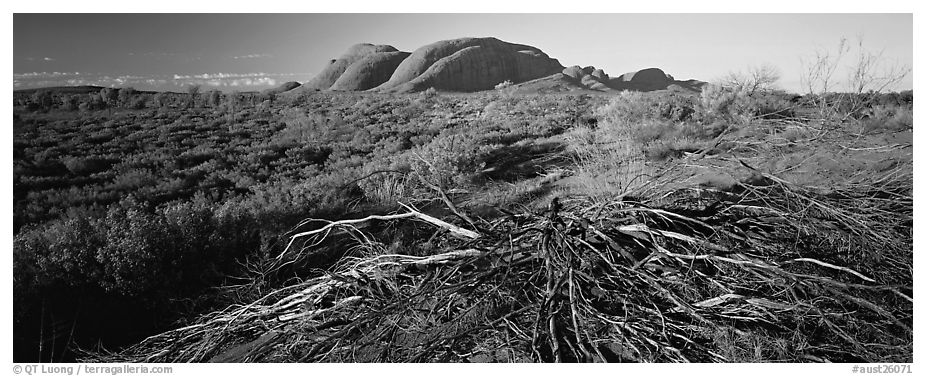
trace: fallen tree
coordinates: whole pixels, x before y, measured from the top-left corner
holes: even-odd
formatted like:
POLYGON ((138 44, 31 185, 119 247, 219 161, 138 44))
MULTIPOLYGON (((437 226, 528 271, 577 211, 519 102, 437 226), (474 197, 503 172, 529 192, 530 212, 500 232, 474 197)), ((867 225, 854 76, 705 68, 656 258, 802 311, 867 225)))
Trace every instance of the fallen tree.
POLYGON ((296 234, 278 262, 289 262, 336 232, 351 233, 366 253, 345 257, 327 272, 280 289, 250 303, 203 316, 196 323, 151 337, 118 353, 88 352, 85 360, 145 362, 259 361, 346 362, 498 361, 567 362, 631 362, 824 361, 912 362, 912 174, 898 169, 883 176, 824 192, 804 187, 755 171, 754 177, 727 190, 687 189, 670 192, 653 202, 622 200, 599 204, 573 198, 551 206, 546 212, 513 214, 490 221, 480 220, 472 231, 404 206, 403 213, 332 222, 318 229, 296 234), (352 226, 363 222, 422 220, 451 235, 427 256, 391 253, 372 235, 352 226))

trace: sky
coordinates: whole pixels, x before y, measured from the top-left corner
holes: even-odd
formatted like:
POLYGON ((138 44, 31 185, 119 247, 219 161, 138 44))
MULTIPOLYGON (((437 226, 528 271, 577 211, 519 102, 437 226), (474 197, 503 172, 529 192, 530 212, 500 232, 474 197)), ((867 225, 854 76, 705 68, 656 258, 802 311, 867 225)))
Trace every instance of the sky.
MULTIPOLYGON (((860 37, 866 50, 880 55, 883 67, 913 67, 913 14, 470 14, 21 14, 13 14, 13 89, 67 85, 131 86, 141 90, 183 90, 186 85, 196 84, 224 91, 258 90, 291 81, 305 82, 354 43, 388 44, 409 52, 427 44, 446 39, 492 36, 510 42, 536 46, 565 66, 575 65, 600 67, 612 76, 656 66, 677 78, 713 81, 731 72, 742 71, 766 64, 776 67, 782 75, 778 87, 795 92, 802 92, 801 76, 807 61, 817 52, 834 51, 842 38, 857 41, 860 37)), ((912 73, 894 89, 912 89, 912 73)), ((843 80, 849 73, 837 72, 836 79, 843 80)))

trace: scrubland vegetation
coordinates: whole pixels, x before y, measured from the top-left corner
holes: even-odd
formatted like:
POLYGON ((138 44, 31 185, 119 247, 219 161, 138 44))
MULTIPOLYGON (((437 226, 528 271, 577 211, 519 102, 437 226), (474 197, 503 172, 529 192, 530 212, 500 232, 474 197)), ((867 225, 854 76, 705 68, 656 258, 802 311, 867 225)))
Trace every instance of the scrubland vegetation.
POLYGON ((911 362, 912 348, 912 92, 792 95, 752 85, 709 86, 700 93, 667 91, 618 94, 521 94, 507 85, 479 94, 424 93, 405 95, 298 92, 270 95, 251 93, 153 93, 107 89, 70 93, 41 90, 14 95, 14 320, 16 361, 81 359, 141 361, 835 361, 911 362))

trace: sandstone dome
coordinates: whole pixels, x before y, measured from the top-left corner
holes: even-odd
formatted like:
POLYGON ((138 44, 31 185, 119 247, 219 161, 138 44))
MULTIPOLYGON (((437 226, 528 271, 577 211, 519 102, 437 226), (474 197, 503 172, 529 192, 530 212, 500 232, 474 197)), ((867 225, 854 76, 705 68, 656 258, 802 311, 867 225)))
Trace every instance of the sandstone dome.
POLYGON ((396 51, 394 52, 379 52, 368 55, 356 61, 350 65, 346 69, 334 83, 330 88, 331 90, 348 91, 360 91, 370 89, 378 86, 388 81, 400 63, 411 54, 407 52, 396 51))
POLYGON ((389 80, 374 90, 382 92, 410 92, 426 90, 431 87, 441 90, 456 91, 475 91, 492 89, 499 83, 506 81, 517 83, 551 75, 560 72, 563 68, 556 59, 551 58, 535 47, 505 42, 497 39, 490 38, 464 38, 441 41, 424 46, 416 50, 398 66, 389 80))
POLYGON ((303 85, 307 88, 311 89, 326 90, 330 88, 352 64, 370 55, 385 52, 397 52, 397 49, 388 45, 375 45, 367 43, 360 43, 352 46, 342 55, 339 58, 331 60, 327 66, 317 75, 311 80, 303 85))
POLYGON ((626 73, 617 78, 620 81, 630 84, 633 89, 642 90, 655 90, 664 89, 673 82, 660 68, 648 68, 633 72, 626 73))
POLYGON ((561 73, 575 80, 575 83, 584 88, 597 91, 608 91, 612 89, 608 85, 608 75, 601 69, 596 68, 592 66, 582 67, 576 66, 572 66, 564 69, 561 73))
POLYGON ((422 46, 411 53, 399 51, 392 46, 363 43, 354 45, 338 58, 333 60, 315 77, 303 85, 302 91, 322 90, 341 91, 366 91, 388 93, 402 93, 423 91, 433 87, 438 90, 468 92, 494 89, 500 83, 508 81, 529 91, 539 92, 585 90, 596 92, 631 90, 638 91, 664 90, 673 85, 686 90, 700 91, 699 82, 678 81, 658 68, 648 68, 611 77, 602 69, 591 66, 576 66, 565 67, 536 47, 507 42, 491 37, 478 38, 463 38, 441 41, 422 46))

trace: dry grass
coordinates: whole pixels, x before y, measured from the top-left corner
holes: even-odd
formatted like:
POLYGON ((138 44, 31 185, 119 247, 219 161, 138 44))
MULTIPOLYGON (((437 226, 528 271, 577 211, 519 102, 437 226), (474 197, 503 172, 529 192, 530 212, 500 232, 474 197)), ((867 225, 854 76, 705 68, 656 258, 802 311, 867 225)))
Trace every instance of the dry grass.
POLYGON ((656 167, 647 162, 641 145, 632 141, 628 132, 621 132, 612 128, 591 129, 587 127, 577 127, 565 136, 569 147, 568 152, 574 157, 574 165, 570 175, 577 194, 586 196, 596 202, 603 202, 617 199, 631 195, 640 195, 645 193, 659 174, 656 167))

